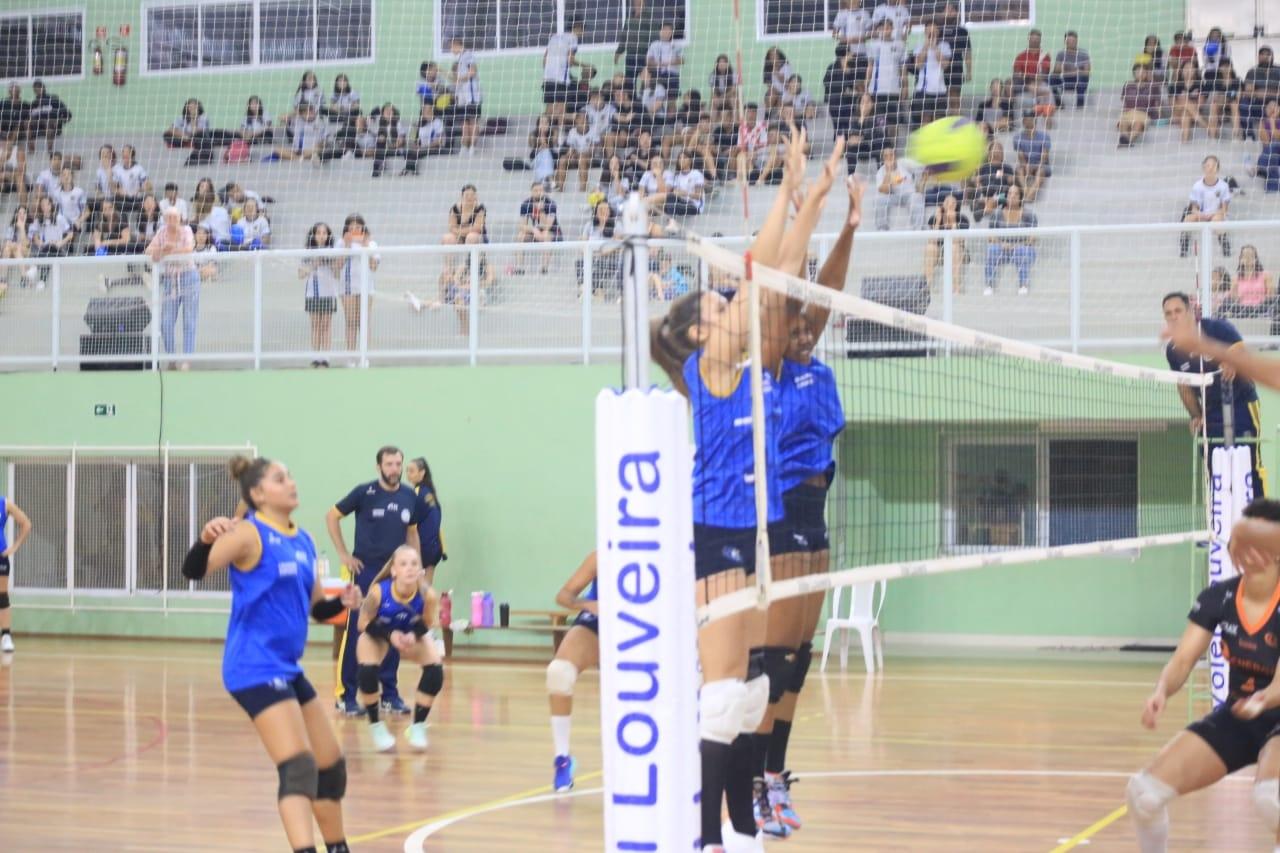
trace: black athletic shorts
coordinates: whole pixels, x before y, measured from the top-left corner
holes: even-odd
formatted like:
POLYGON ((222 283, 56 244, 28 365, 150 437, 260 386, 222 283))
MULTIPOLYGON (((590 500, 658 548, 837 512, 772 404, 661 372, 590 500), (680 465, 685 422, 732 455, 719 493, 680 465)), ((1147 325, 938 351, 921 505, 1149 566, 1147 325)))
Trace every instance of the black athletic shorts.
POLYGON ((544 104, 560 103, 567 103, 573 99, 576 87, 572 84, 550 81, 544 81, 543 86, 543 100, 544 104))
POLYGON ((582 610, 575 619, 572 625, 583 627, 599 635, 599 630, 598 619, 596 615, 582 610))
POLYGON ((460 119, 474 119, 480 117, 482 110, 482 105, 477 103, 461 106, 455 105, 453 108, 453 114, 460 119))
POLYGON ((1213 711, 1200 720, 1189 725, 1186 729, 1204 739, 1226 765, 1228 774, 1255 763, 1262 749, 1269 739, 1280 735, 1280 711, 1267 712, 1252 720, 1243 720, 1231 714, 1229 702, 1213 711))
MULTIPOLYGON (((726 528, 694 523, 695 578, 700 580, 737 568, 743 568, 749 577, 756 573, 755 528, 726 528)), ((770 553, 777 553, 785 534, 785 522, 777 522, 769 525, 770 553)))
POLYGON ((11 567, 9 558, 0 556, 0 577, 7 577, 10 575, 11 567))
POLYGON ((810 484, 802 483, 783 494, 785 513, 782 534, 776 537, 771 536, 771 553, 779 555, 793 553, 815 553, 829 549, 829 539, 825 515, 828 488, 810 484))
POLYGON ((299 675, 291 680, 280 678, 241 690, 231 691, 231 695, 252 719, 269 707, 280 702, 295 699, 299 705, 304 705, 318 697, 316 691, 304 675, 299 675))
POLYGON ((337 307, 337 297, 306 297, 304 301, 304 306, 306 313, 315 314, 332 314, 336 313, 337 307))

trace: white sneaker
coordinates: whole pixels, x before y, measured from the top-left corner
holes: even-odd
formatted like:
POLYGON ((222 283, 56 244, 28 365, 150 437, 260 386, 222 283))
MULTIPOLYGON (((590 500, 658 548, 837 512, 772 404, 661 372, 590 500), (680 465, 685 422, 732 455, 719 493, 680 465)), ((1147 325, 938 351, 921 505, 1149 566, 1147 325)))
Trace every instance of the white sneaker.
POLYGON ((411 724, 405 731, 405 737, 410 746, 416 750, 424 750, 428 747, 427 724, 425 722, 411 724))
POLYGON ((1024 286, 1020 286, 1017 291, 1019 295, 1028 295, 1029 291, 1028 287, 1024 286))
POLYGON ((396 744, 396 737, 389 731, 385 722, 380 721, 370 725, 369 730, 375 749, 380 752, 386 752, 392 750, 396 744))
POLYGON ((24 272, 25 277, 30 284, 35 284, 39 279, 39 269, 35 266, 28 266, 24 272))
POLYGON ((0 652, 7 653, 13 653, 15 650, 15 646, 11 634, 5 634, 0 637, 0 652))
POLYGON ((741 834, 735 831, 731 821, 726 821, 722 826, 723 850, 727 853, 764 853, 763 833, 758 832, 753 836, 741 834))
POLYGON ((994 294, 993 288, 988 286, 989 287, 984 287, 983 294, 985 296, 990 296, 994 294))

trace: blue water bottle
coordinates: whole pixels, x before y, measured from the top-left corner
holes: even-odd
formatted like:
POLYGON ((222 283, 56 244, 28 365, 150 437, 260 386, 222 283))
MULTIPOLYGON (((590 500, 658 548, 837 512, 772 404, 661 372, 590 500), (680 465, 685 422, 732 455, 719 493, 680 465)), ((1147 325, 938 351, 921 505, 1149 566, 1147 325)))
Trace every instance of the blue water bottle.
POLYGON ((483 625, 487 627, 494 627, 494 599, 492 593, 486 592, 483 597, 483 602, 482 606, 483 614, 483 625))

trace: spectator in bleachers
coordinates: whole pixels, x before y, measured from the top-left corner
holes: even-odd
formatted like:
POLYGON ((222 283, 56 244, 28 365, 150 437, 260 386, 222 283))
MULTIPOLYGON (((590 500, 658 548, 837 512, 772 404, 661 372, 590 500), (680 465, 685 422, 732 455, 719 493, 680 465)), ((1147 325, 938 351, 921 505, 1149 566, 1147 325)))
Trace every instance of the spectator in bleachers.
POLYGON ((771 116, 780 104, 786 82, 794 72, 792 67, 786 56, 780 48, 773 46, 766 51, 762 67, 762 82, 764 89, 764 106, 767 115, 771 116))
POLYGON ((632 188, 633 183, 625 173, 623 160, 621 156, 615 153, 608 160, 602 171, 599 189, 610 206, 616 212, 620 212, 624 202, 632 188))
MULTIPOLYGON (((341 257, 316 257, 304 259, 298 268, 298 276, 305 281, 304 290, 304 310, 308 316, 311 334, 311 350, 321 357, 332 349, 332 319, 337 310, 339 287, 338 276, 345 262, 341 257)), ((326 223, 317 222, 309 230, 304 244, 307 249, 334 249, 334 239, 330 228, 326 223)), ((311 361, 312 368, 328 368, 329 364, 327 358, 319 357, 311 361)))
POLYGON ((219 198, 228 211, 233 221, 238 223, 244 214, 245 206, 249 200, 255 201, 262 210, 265 202, 262 196, 255 191, 243 188, 238 182, 232 181, 226 184, 219 194, 219 198))
POLYGON ((1272 315, 1275 302, 1275 287, 1271 275, 1265 271, 1255 246, 1247 244, 1240 248, 1236 275, 1228 296, 1222 307, 1224 316, 1248 318, 1272 315))
POLYGON ((848 171, 851 175, 855 173, 860 162, 864 160, 875 163, 884 147, 884 134, 879 125, 875 113, 875 103, 871 95, 864 92, 859 96, 857 112, 845 126, 843 134, 846 139, 845 157, 848 171))
MULTIPOLYGON (((959 198, 954 194, 950 193, 943 197, 937 209, 929 218, 928 229, 932 231, 970 230, 971 226, 969 219, 961 210, 959 198)), ((942 239, 928 241, 925 247, 924 264, 924 273, 927 285, 932 292, 935 277, 944 260, 944 245, 942 239)), ((963 293, 963 274, 968 257, 965 241, 957 239, 953 244, 953 293, 963 293)))
POLYGON ((566 106, 573 98, 574 83, 571 70, 578 65, 577 50, 584 31, 584 23, 579 19, 574 19, 564 33, 552 33, 544 50, 543 59, 542 95, 545 111, 555 125, 566 124, 566 106))
POLYGON ((450 50, 455 59, 452 76, 453 100, 452 110, 461 125, 461 148, 468 157, 473 154, 478 131, 478 124, 482 111, 483 95, 478 76, 478 68, 474 51, 467 48, 461 36, 453 36, 450 43, 450 50))
POLYGON ((379 178, 384 170, 386 158, 404 156, 408 142, 408 127, 401 119, 400 111, 389 101, 383 105, 377 116, 376 124, 373 129, 375 134, 375 146, 372 177, 379 178))
POLYGON ((909 227, 913 230, 921 230, 924 226, 925 204, 923 195, 917 190, 915 176, 897 160, 895 148, 886 144, 881 153, 881 164, 876 174, 875 222, 878 230, 885 231, 890 229, 892 209, 901 207, 907 210, 909 227))
POLYGON ((656 270, 649 273, 648 280, 651 298, 668 302, 689 292, 690 288, 689 278, 681 266, 675 264, 670 252, 659 249, 656 253, 656 270))
POLYGON ((1204 76, 1207 81, 1217 70, 1222 60, 1230 58, 1230 48, 1220 27, 1212 27, 1209 32, 1202 47, 1204 76))
MULTIPOLYGON (((1150 34, 1145 38, 1143 48, 1135 61, 1147 65, 1151 73, 1152 81, 1159 83, 1163 82, 1180 68, 1180 60, 1175 59, 1171 51, 1167 61, 1158 35, 1150 34)), ((1185 51, 1189 42, 1179 40, 1179 34, 1175 34, 1175 46, 1181 43, 1184 49, 1179 51, 1180 57, 1185 51)), ((1191 54, 1195 54, 1194 48, 1190 48, 1191 54)))
POLYGON ((677 217, 696 216, 702 212, 705 201, 705 176, 695 165, 690 150, 681 150, 677 157, 677 169, 668 181, 668 188, 664 196, 659 199, 656 195, 651 200, 655 206, 661 203, 661 208, 668 216, 677 217))
MULTIPOLYGON (((130 253, 137 254, 145 251, 145 246, 154 237, 155 233, 163 224, 162 212, 159 204, 155 196, 149 193, 143 197, 136 219, 136 227, 132 229, 135 242, 130 253)), ((186 199, 177 199, 181 202, 180 217, 186 209, 186 199)), ((176 185, 170 184, 165 187, 173 186, 176 196, 176 185)), ((185 217, 181 221, 187 223, 185 217)))
POLYGON ((304 112, 304 108, 310 107, 307 111, 309 115, 318 116, 324 105, 324 99, 323 92, 319 89, 317 76, 313 71, 308 69, 304 73, 295 91, 291 104, 291 111, 281 118, 287 127, 291 127, 294 120, 304 112))
POLYGON ((588 117, 583 111, 575 115, 573 125, 565 136, 564 149, 559 156, 553 189, 560 190, 564 189, 569 168, 576 166, 579 174, 579 192, 585 192, 588 184, 588 172, 600 141, 592 135, 588 117))
POLYGON ((64 165, 59 176, 59 186, 53 195, 59 214, 65 218, 77 233, 83 232, 89 212, 88 198, 84 189, 75 184, 73 169, 64 165))
POLYGON ((274 133, 271 120, 267 115, 260 96, 253 95, 247 100, 245 114, 240 126, 239 135, 242 140, 251 145, 261 143, 270 143, 273 139, 274 133))
POLYGON ((736 73, 726 54, 719 54, 708 79, 708 91, 710 98, 711 110, 713 114, 727 109, 731 110, 735 107, 738 81, 736 73))
POLYGON ((655 153, 649 159, 648 169, 639 178, 635 184, 642 198, 651 210, 660 211, 674 182, 674 173, 666 167, 665 162, 659 154, 655 153))
POLYGON ((1160 119, 1163 105, 1161 86, 1152 80, 1149 66, 1137 62, 1132 68, 1133 80, 1125 84, 1121 91, 1122 110, 1117 125, 1120 147, 1131 147, 1140 142, 1150 122, 1160 119))
POLYGON ((153 188, 145 168, 136 161, 136 150, 133 145, 125 144, 121 149, 119 162, 114 165, 111 171, 113 193, 117 208, 122 213, 128 215, 137 210, 144 195, 151 192, 153 188))
POLYGON ((689 89, 675 106, 674 113, 670 114, 671 120, 670 130, 675 131, 663 139, 664 147, 664 156, 666 156, 668 139, 672 137, 679 137, 682 131, 687 131, 695 126, 705 109, 701 92, 697 89, 689 89))
MULTIPOLYGON (((803 86, 803 78, 798 74, 794 74, 788 79, 781 101, 781 110, 789 108, 794 112, 794 123, 797 129, 803 129, 807 126, 807 122, 813 120, 816 116, 816 106, 811 94, 803 86)), ((781 121, 785 127, 792 122, 785 117, 781 121)))
POLYGON ((72 114, 59 97, 48 92, 40 79, 32 82, 33 98, 27 107, 28 125, 28 150, 33 152, 35 139, 45 138, 47 152, 52 153, 55 139, 62 134, 64 126, 72 120, 72 114))
POLYGON ((969 191, 971 195, 970 206, 976 220, 980 222, 985 218, 993 214, 1007 199, 1008 191, 1017 181, 1017 174, 1015 169, 1008 166, 1004 159, 1004 150, 1001 142, 993 141, 988 146, 986 160, 970 181, 969 191))
POLYGON ((645 68, 640 71, 636 81, 636 90, 642 109, 640 122, 642 127, 648 129, 661 138, 668 121, 668 100, 666 88, 649 69, 645 68))
POLYGON ((1050 81, 1059 105, 1063 104, 1062 93, 1075 93, 1075 107, 1084 108, 1091 74, 1091 59, 1088 52, 1079 47, 1078 33, 1069 30, 1065 35, 1063 49, 1058 52, 1055 58, 1050 81))
POLYGON ((1038 129, 1035 114, 1022 116, 1022 131, 1014 137, 1013 147, 1018 156, 1017 177, 1024 189, 1026 203, 1034 202, 1046 179, 1052 174, 1051 161, 1051 140, 1048 134, 1038 129))
POLYGON ((480 244, 488 242, 487 225, 487 212, 485 206, 479 202, 476 187, 472 184, 465 184, 462 189, 459 201, 450 208, 448 219, 448 230, 442 241, 446 245, 480 244))
POLYGON ((239 248, 257 249, 270 248, 271 230, 270 223, 255 197, 247 197, 244 202, 243 212, 239 220, 232 229, 234 235, 236 226, 240 229, 240 237, 239 248))
POLYGON ((646 65, 654 74, 658 82, 664 86, 670 99, 674 101, 678 97, 680 90, 680 68, 684 61, 681 49, 674 41, 674 25, 669 21, 663 21, 660 26, 657 38, 652 41, 646 53, 646 65))
POLYGON ((1247 138, 1256 138, 1255 126, 1262 117, 1267 100, 1280 98, 1280 68, 1275 65, 1272 47, 1265 45, 1258 50, 1257 64, 1246 73, 1240 100, 1239 108, 1243 130, 1247 138))
POLYGON ((423 61, 420 66, 419 78, 415 90, 416 95, 420 103, 430 102, 436 105, 442 96, 450 93, 447 83, 440 77, 438 63, 431 61, 423 61))
POLYGON ((611 128, 606 137, 606 147, 614 151, 623 151, 631 145, 634 136, 640 126, 640 118, 637 114, 631 92, 625 88, 613 89, 613 103, 614 111, 611 118, 611 128))
POLYGON ((1231 274, 1226 267, 1219 266, 1214 268, 1211 274, 1211 296, 1213 308, 1213 316, 1225 316, 1227 302, 1231 298, 1232 284, 1231 274))
POLYGON ((878 4, 872 15, 872 27, 873 31, 878 27, 880 22, 887 20, 892 24, 892 39, 905 49, 905 43, 910 34, 911 28, 911 12, 905 0, 887 0, 878 4))
POLYGON ((417 164, 419 159, 425 156, 434 156, 446 153, 447 138, 443 121, 435 115, 434 104, 425 101, 420 107, 420 114, 405 152, 406 165, 401 175, 417 174, 417 164))
POLYGON ((775 186, 782 182, 786 152, 786 142, 780 126, 776 122, 768 125, 762 138, 762 144, 752 150, 749 160, 744 161, 749 168, 748 182, 760 186, 768 185, 775 186))
POLYGON ((1173 102, 1172 121, 1180 126, 1182 143, 1190 141, 1194 127, 1208 128, 1207 122, 1203 115, 1204 99, 1203 83, 1197 64, 1191 60, 1185 60, 1177 71, 1175 81, 1171 91, 1173 102))
POLYGON ((190 208, 186 199, 180 197, 178 185, 174 182, 167 182, 164 189, 164 198, 158 202, 158 210, 160 214, 171 207, 176 207, 179 211, 181 221, 185 224, 190 221, 190 208))
POLYGON ((901 70, 905 54, 903 44, 893 39, 893 21, 886 17, 880 20, 874 31, 874 37, 867 45, 868 72, 867 81, 867 91, 875 98, 877 115, 882 122, 887 134, 892 137, 899 119, 899 106, 901 87, 901 70))
POLYGON ((96 169, 92 195, 88 200, 87 205, 91 214, 96 213, 100 207, 101 199, 113 197, 112 171, 117 161, 115 150, 111 145, 105 144, 99 147, 99 165, 96 169))
POLYGON ((319 109, 321 115, 341 126, 348 126, 352 124, 355 116, 361 114, 361 104, 359 92, 355 91, 352 87, 348 77, 345 73, 338 73, 335 78, 332 92, 327 103, 323 103, 319 109))
POLYGON ((951 46, 940 39, 940 27, 936 22, 930 21, 925 25, 922 43, 913 54, 910 61, 911 71, 915 77, 911 107, 911 123, 912 129, 928 123, 945 114, 948 106, 947 72, 952 56, 951 46))
POLYGON ((1275 99, 1269 99, 1266 104, 1264 117, 1257 123, 1256 136, 1261 145, 1261 149, 1257 162, 1256 174, 1265 179, 1265 192, 1280 192, 1280 103, 1275 99))
POLYGON ((626 20, 619 35, 617 48, 615 54, 615 64, 621 57, 624 61, 624 72, 627 83, 633 84, 640 71, 647 63, 648 49, 658 35, 660 22, 656 13, 644 0, 631 0, 630 7, 631 14, 626 20))
POLYGON ((191 200, 188 222, 199 222, 206 218, 212 209, 218 202, 217 194, 211 179, 207 177, 203 177, 198 181, 191 200))
POLYGON ((587 103, 580 112, 587 118, 588 124, 587 135, 595 140, 597 145, 601 147, 606 158, 612 155, 615 142, 613 131, 613 119, 617 111, 613 104, 606 101, 603 92, 597 88, 593 88, 589 94, 587 103))
POLYGON ((659 150, 653 143, 652 133, 646 129, 642 129, 637 136, 635 145, 627 154, 624 160, 624 174, 630 179, 632 186, 638 185, 641 178, 649 171, 652 158, 659 155, 659 150))
POLYGON ((132 234, 126 218, 117 209, 112 199, 108 197, 103 199, 94 223, 91 237, 92 245, 86 246, 85 253, 97 255, 122 254, 127 253, 132 247, 132 234))
MULTIPOLYGON (((1172 45, 1167 58, 1167 78, 1170 84, 1176 82, 1176 75, 1184 62, 1191 61, 1199 68, 1199 56, 1189 32, 1174 32, 1172 45)), ((1154 36, 1148 36, 1148 42, 1154 41, 1158 51, 1159 40, 1154 36)), ((1161 59, 1161 68, 1166 67, 1161 59)))
POLYGON ((972 80, 973 65, 972 50, 969 32, 960 22, 958 3, 954 0, 948 0, 943 4, 942 23, 940 39, 951 46, 952 54, 947 66, 948 114, 959 114, 961 107, 961 91, 964 84, 972 80))
MULTIPOLYGON (((1031 272, 1037 257, 1034 237, 1004 237, 996 236, 989 241, 986 258, 984 295, 992 295, 997 284, 1001 265, 1012 264, 1017 268, 1019 285, 1018 290, 1019 295, 1027 295, 1031 272)), ((1015 183, 1009 189, 1005 204, 994 213, 989 221, 988 228, 995 229, 1034 228, 1038 224, 1035 214, 1024 206, 1022 188, 1015 183)))
POLYGON ((834 136, 847 135, 847 130, 857 110, 860 97, 865 88, 865 68, 860 71, 856 66, 854 57, 846 51, 840 50, 836 59, 824 76, 825 99, 832 123, 834 136))
MULTIPOLYGON (((1189 203, 1184 211, 1182 221, 1186 223, 1219 222, 1227 219, 1232 193, 1227 181, 1219 177, 1220 162, 1216 156, 1208 155, 1202 162, 1202 176, 1192 187, 1189 198, 1189 203)), ((1190 234, 1182 233, 1180 240, 1180 257, 1186 257, 1190 247, 1190 234)), ((1224 232, 1218 235, 1223 256, 1231 255, 1230 240, 1224 232)))
MULTIPOLYGON (((176 211, 171 209, 164 214, 164 223, 145 251, 159 271, 162 295, 161 334, 165 353, 172 355, 175 351, 175 327, 179 311, 183 314, 183 352, 188 355, 194 351, 198 319, 201 277, 193 261, 188 257, 177 260, 166 261, 167 256, 189 256, 196 249, 195 236, 190 227, 182 223, 176 211)), ((178 368, 184 370, 189 369, 189 363, 183 361, 178 368)))
POLYGON ((23 143, 25 149, 25 143, 28 133, 29 106, 22 98, 22 90, 21 85, 15 82, 11 82, 8 87, 8 98, 0 103, 0 141, 16 144, 23 143))
MULTIPOLYGON (((544 184, 538 180, 531 184, 531 195, 520 204, 516 240, 520 243, 540 243, 561 242, 564 238, 558 218, 558 209, 555 201, 547 196, 544 184)), ((541 252, 539 256, 543 275, 547 274, 551 256, 550 252, 541 252)), ((518 259, 518 265, 507 268, 508 274, 523 274, 524 259, 522 254, 518 259)))
POLYGON ((196 148, 201 136, 209 132, 209 122, 202 103, 198 99, 190 98, 184 104, 181 114, 171 127, 164 132, 163 138, 167 146, 173 148, 196 148))
POLYGON ((703 173, 707 179, 714 182, 719 180, 719 155, 715 144, 714 131, 710 114, 704 111, 699 117, 697 124, 682 137, 680 148, 692 155, 694 167, 703 173))
POLYGON ((1048 53, 1041 50, 1042 32, 1033 28, 1028 35, 1027 48, 1015 56, 1012 69, 1012 79, 1015 96, 1019 94, 1040 75, 1047 77, 1051 70, 1051 59, 1048 53))
POLYGON ((207 215, 195 220, 199 226, 208 229, 215 246, 220 249, 228 248, 232 242, 232 231, 234 224, 228 209, 223 201, 217 198, 209 209, 207 215))
POLYGON ((63 161, 63 156, 61 152, 55 151, 50 156, 49 165, 38 174, 34 182, 34 187, 36 191, 36 199, 42 196, 52 197, 57 190, 63 161))
POLYGON ((561 135, 558 128, 554 126, 548 116, 542 114, 537 117, 534 128, 530 132, 527 138, 529 148, 528 165, 532 170, 535 180, 548 183, 552 180, 556 170, 556 161, 561 149, 561 135))
MULTIPOLYGON (((358 350, 362 311, 361 302, 361 289, 362 275, 359 270, 360 258, 351 256, 344 258, 339 276, 340 298, 344 314, 346 347, 348 351, 358 350)), ((356 248, 375 249, 378 245, 373 239, 362 214, 352 212, 345 218, 342 233, 336 242, 336 248, 352 249, 356 248)), ((367 255, 368 287, 370 294, 374 289, 373 273, 378 269, 381 259, 377 253, 367 255)), ((366 323, 368 338, 372 339, 372 314, 366 323)), ((349 362, 347 366, 356 367, 355 362, 349 362)))
POLYGON ((873 31, 871 13, 862 8, 861 0, 841 0, 840 9, 835 16, 832 26, 832 34, 837 46, 836 59, 849 58, 848 66, 854 76, 865 77, 866 65, 866 43, 873 31))
POLYGON ((993 133, 1000 133, 1007 132, 1011 126, 1010 114, 1012 107, 1011 101, 1007 96, 1007 88, 1012 85, 1007 81, 1002 81, 998 78, 993 78, 990 83, 987 98, 981 102, 975 114, 975 119, 986 127, 988 137, 993 133))
POLYGON ((263 158, 263 162, 273 162, 279 160, 315 160, 331 137, 328 123, 319 118, 317 110, 307 101, 302 101, 291 119, 288 135, 290 142, 288 146, 277 146, 274 152, 263 158))
POLYGON ((1208 135, 1214 139, 1218 139, 1224 116, 1229 117, 1231 126, 1230 138, 1240 137, 1239 99, 1242 86, 1240 79, 1235 73, 1232 61, 1228 58, 1222 58, 1215 75, 1206 77, 1204 90, 1209 102, 1208 135))
MULTIPOLYGON (((25 259, 31 257, 33 253, 32 235, 34 224, 31 219, 27 206, 20 203, 15 210, 3 234, 3 243, 0 247, 0 259, 25 259)), ((22 276, 20 280, 24 286, 38 282, 38 270, 32 265, 21 270, 22 276)), ((5 277, 8 278, 10 270, 6 268, 5 277)))
POLYGON ((31 232, 33 254, 37 257, 63 256, 69 253, 76 233, 71 222, 58 211, 54 198, 47 196, 38 201, 31 232))
POLYGON ((27 154, 21 143, 0 141, 0 193, 16 193, 19 204, 27 204, 30 185, 26 171, 27 154))

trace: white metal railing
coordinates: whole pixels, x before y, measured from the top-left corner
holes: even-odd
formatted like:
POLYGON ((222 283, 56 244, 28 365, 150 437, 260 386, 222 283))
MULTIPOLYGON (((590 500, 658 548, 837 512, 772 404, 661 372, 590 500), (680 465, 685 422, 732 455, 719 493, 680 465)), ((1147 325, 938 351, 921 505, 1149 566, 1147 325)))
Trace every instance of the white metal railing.
MULTIPOLYGON (((584 363, 620 358, 622 320, 616 243, 565 242, 552 244, 496 244, 461 246, 404 246, 346 250, 274 250, 201 256, 207 275, 198 290, 194 351, 182 353, 182 325, 165 316, 175 304, 142 256, 44 258, 0 261, 0 280, 10 284, 0 304, 0 370, 86 367, 127 363, 155 370, 172 363, 243 368, 302 366, 321 359, 340 365, 553 361, 584 363), (137 297, 151 315, 133 354, 94 351, 83 315, 91 300, 103 296, 102 279, 116 283, 109 295, 137 297), (348 260, 340 284, 344 292, 325 326, 305 311, 300 264, 321 258, 348 260), (164 345, 171 329, 175 353, 164 345)), ((929 317, 1064 350, 1155 349, 1161 324, 1160 297, 1171 289, 1198 293, 1207 314, 1219 309, 1210 287, 1219 266, 1234 276, 1238 247, 1246 243, 1274 246, 1280 222, 1045 227, 1026 231, 873 232, 870 213, 857 241, 848 291, 856 293, 869 278, 924 275, 932 280, 929 317), (1027 296, 1014 296, 1018 265, 988 252, 995 237, 1034 239, 1035 253, 1027 296), (1191 234, 1189 257, 1179 257, 1178 243, 1182 233, 1191 234), (993 269, 997 293, 992 298, 982 292, 993 269), (1222 235, 1233 242, 1231 257, 1223 254, 1222 235)), ((680 240, 651 240, 650 269, 658 281, 664 280, 664 255, 692 288, 700 281, 723 286, 680 240)), ((1271 337, 1270 304, 1244 325, 1249 338, 1271 337)), ((823 257, 836 235, 823 233, 812 240, 815 257, 823 257)), ((734 248, 746 246, 744 237, 716 241, 734 248)))

